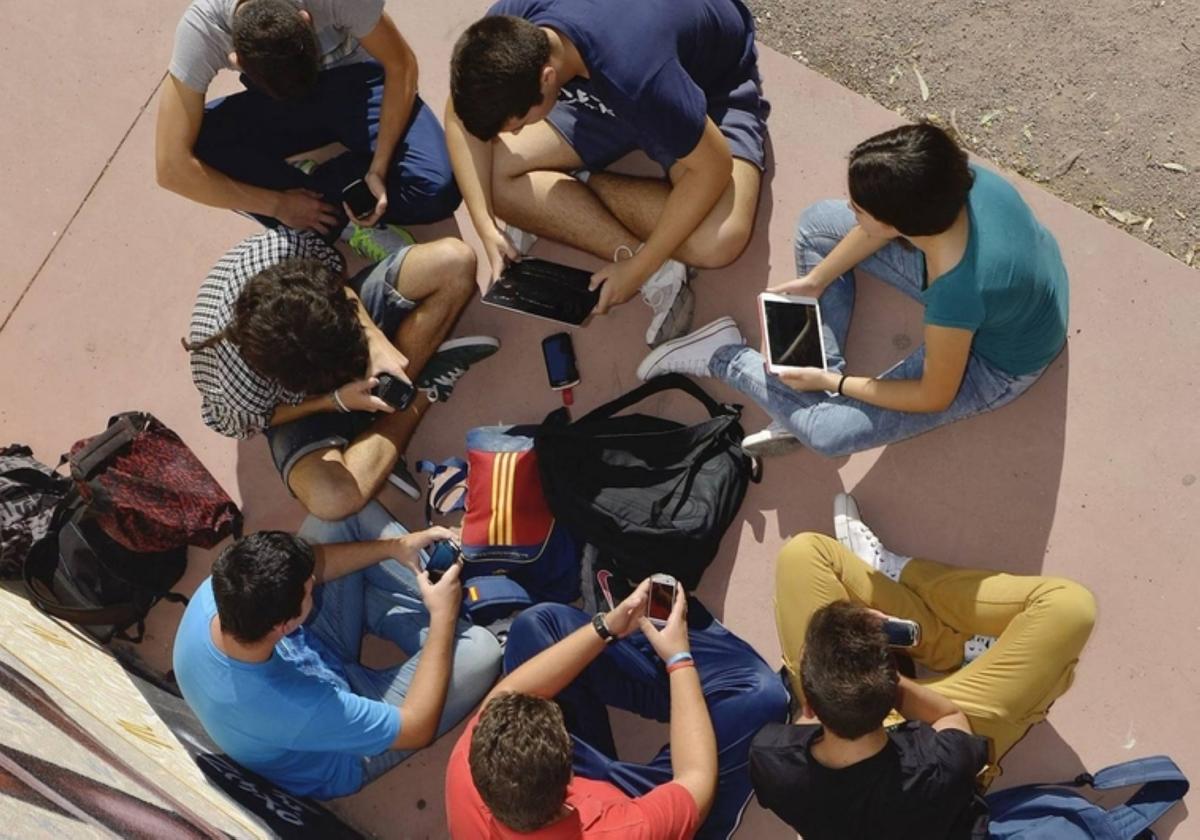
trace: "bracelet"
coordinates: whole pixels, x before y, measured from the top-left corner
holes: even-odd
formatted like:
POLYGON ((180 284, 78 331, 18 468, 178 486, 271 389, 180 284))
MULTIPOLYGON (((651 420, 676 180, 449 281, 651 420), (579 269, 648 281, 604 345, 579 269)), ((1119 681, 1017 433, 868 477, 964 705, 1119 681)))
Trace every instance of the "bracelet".
POLYGON ((680 651, 673 655, 666 661, 665 665, 669 667, 681 661, 687 660, 688 661, 694 661, 692 654, 687 651, 680 651))
POLYGON ((595 614, 592 619, 592 627, 606 646, 616 641, 616 637, 609 629, 605 621, 605 613, 601 611, 595 614))
POLYGON ((673 665, 669 665, 666 669, 667 675, 679 670, 686 668, 695 668, 694 660, 689 659, 677 662, 673 665))
POLYGON ((340 396, 337 389, 334 389, 330 395, 339 413, 350 413, 350 409, 345 405, 340 396))
POLYGON ((839 396, 844 396, 843 388, 845 382, 848 377, 848 374, 843 373, 839 381, 836 393, 839 396))

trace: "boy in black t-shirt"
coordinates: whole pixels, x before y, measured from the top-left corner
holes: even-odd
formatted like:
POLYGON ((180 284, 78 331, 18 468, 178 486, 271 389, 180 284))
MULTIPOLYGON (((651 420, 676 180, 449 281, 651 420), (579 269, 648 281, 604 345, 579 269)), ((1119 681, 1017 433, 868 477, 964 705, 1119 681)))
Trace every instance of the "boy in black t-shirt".
POLYGON ((888 551, 862 521, 853 498, 841 493, 835 503, 836 540, 812 533, 795 536, 782 551, 777 568, 776 615, 788 680, 805 713, 796 725, 770 724, 758 733, 751 748, 750 773, 759 800, 809 840, 966 840, 974 823, 973 793, 998 775, 997 763, 1069 688, 1079 656, 1095 620, 1095 601, 1086 588, 1062 578, 1014 575, 956 567, 888 551), (947 673, 917 682, 899 676, 882 625, 888 615, 912 620, 921 626, 920 639, 908 652, 926 668, 947 673))

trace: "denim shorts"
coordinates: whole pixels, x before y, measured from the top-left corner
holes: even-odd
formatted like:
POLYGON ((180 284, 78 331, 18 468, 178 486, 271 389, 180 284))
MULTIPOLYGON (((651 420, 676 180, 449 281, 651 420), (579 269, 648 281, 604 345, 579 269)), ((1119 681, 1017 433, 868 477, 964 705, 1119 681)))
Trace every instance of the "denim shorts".
MULTIPOLYGON (((565 86, 547 119, 578 155, 588 170, 602 170, 629 153, 640 148, 636 130, 631 124, 583 104, 588 100, 585 83, 574 81, 565 86)), ((756 71, 724 94, 708 98, 707 113, 727 140, 733 157, 747 160, 761 170, 765 168, 766 121, 771 107, 762 96, 760 82, 756 71)), ((667 173, 676 160, 655 158, 667 173)))
MULTIPOLYGON (((317 413, 267 430, 266 437, 274 463, 290 492, 289 477, 294 465, 303 457, 313 452, 332 448, 343 449, 373 422, 375 415, 369 412, 342 413, 330 411, 317 413)), ((411 245, 380 262, 365 268, 346 282, 357 293, 370 317, 386 336, 391 338, 405 317, 417 305, 398 292, 395 287, 402 264, 411 245)))

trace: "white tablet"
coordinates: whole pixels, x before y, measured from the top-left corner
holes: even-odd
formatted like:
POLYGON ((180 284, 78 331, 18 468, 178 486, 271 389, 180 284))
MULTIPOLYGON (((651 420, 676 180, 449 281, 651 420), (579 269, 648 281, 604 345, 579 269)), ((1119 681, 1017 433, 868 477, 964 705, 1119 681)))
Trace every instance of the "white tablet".
POLYGON ((759 294, 760 321, 767 355, 768 369, 773 373, 785 372, 794 368, 813 367, 827 370, 822 324, 818 302, 815 298, 768 293, 759 294))

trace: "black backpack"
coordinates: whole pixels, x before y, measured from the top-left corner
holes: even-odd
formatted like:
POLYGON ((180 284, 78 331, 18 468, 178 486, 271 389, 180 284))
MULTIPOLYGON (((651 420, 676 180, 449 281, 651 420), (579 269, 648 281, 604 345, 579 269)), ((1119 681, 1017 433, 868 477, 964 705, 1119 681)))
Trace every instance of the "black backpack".
POLYGON ((628 579, 636 582, 658 571, 674 575, 689 591, 697 586, 702 574, 714 558, 724 532, 736 516, 750 482, 762 479, 759 465, 741 446, 740 406, 717 403, 695 383, 680 374, 659 377, 571 422, 563 408, 549 415, 536 433, 536 447, 545 495, 552 512, 585 541, 593 545, 628 579), (709 419, 692 426, 644 414, 615 415, 654 394, 677 389, 690 395, 708 409, 709 419))
POLYGON ((144 635, 144 621, 149 610, 161 599, 186 604, 186 597, 169 590, 184 576, 187 564, 186 545, 159 552, 134 552, 109 537, 94 519, 87 504, 73 488, 55 510, 47 533, 33 545, 24 563, 23 578, 31 601, 45 613, 86 628, 103 643, 115 637, 139 643, 144 635))
POLYGON ((48 530, 56 507, 72 486, 71 480, 34 458, 29 447, 17 443, 0 449, 0 578, 15 579, 21 577, 21 568, 31 548, 48 530))

